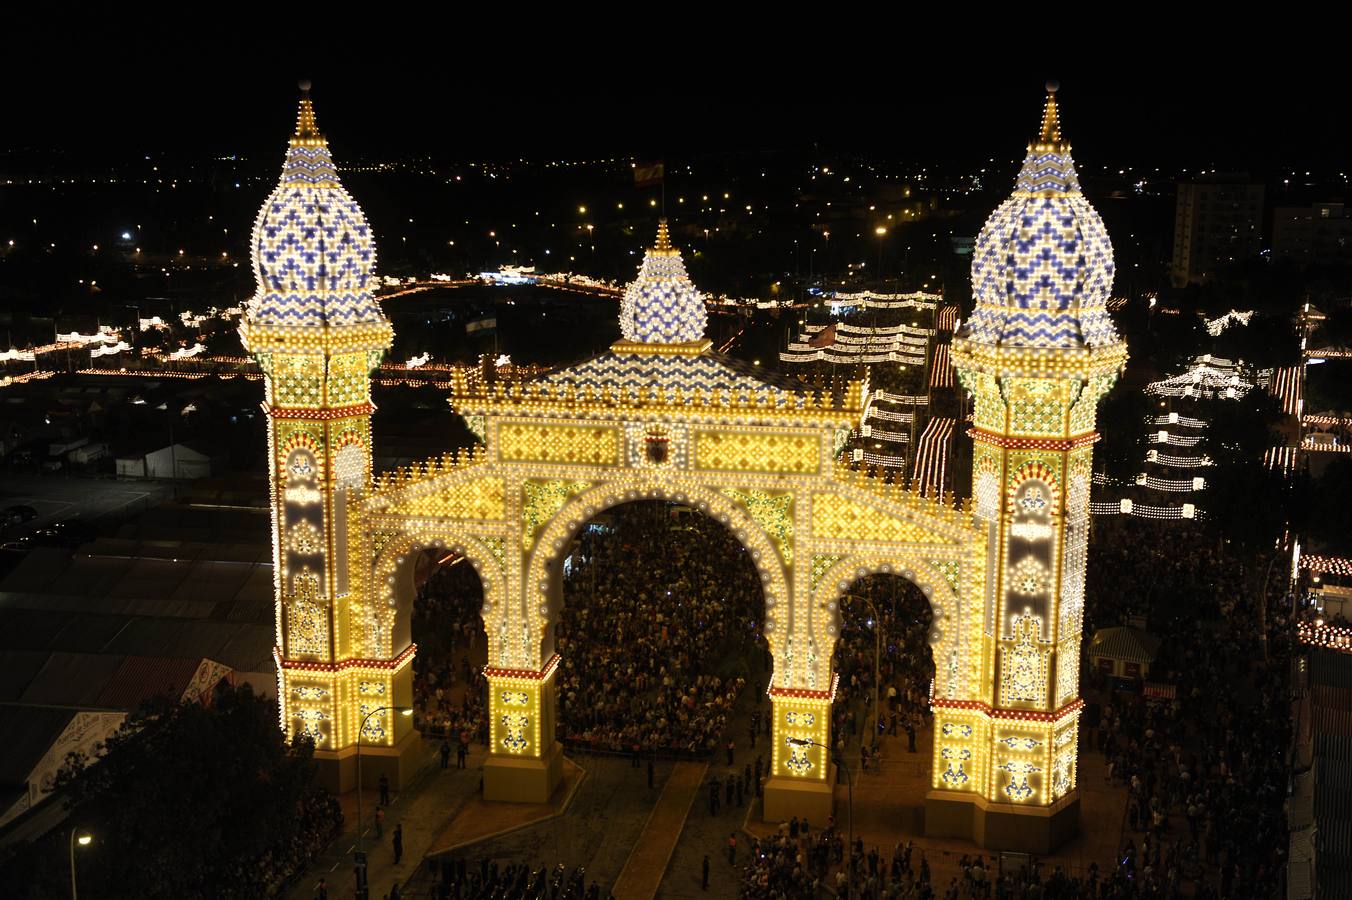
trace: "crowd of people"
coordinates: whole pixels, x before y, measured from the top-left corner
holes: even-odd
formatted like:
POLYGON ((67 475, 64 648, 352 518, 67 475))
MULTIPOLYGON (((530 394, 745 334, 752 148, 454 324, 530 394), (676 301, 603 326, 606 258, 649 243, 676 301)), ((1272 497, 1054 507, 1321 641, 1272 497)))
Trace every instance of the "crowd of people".
MULTIPOLYGON (((1191 897, 1206 899, 1278 896, 1287 837, 1283 808, 1290 730, 1285 702, 1291 647, 1289 599, 1271 595, 1263 612, 1254 608, 1252 575, 1222 544, 1193 526, 1175 526, 1164 536, 1156 524, 1132 521, 1108 525, 1091 558, 1086 641, 1093 628, 1145 619, 1164 638, 1149 678, 1173 688, 1174 697, 1146 698, 1138 685, 1116 682, 1086 667, 1080 780, 1119 790, 1126 801, 1121 823, 1094 823, 1122 833, 1116 856, 1069 872, 1050 862, 1003 869, 999 858, 972 854, 959 859, 956 875, 935 876, 924 852, 907 843, 867 848, 861 838, 850 849, 834 824, 820 830, 792 820, 768 838, 755 840, 742 868, 741 896, 750 900, 813 898, 848 895, 866 898, 984 898, 1086 900, 1191 897), (1183 603, 1175 585, 1189 592, 1183 603)), ((851 610, 848 599, 843 608, 845 629, 837 660, 843 688, 862 702, 871 694, 873 647, 868 608, 851 610)), ((903 692, 898 707, 923 717, 924 698, 905 693, 906 686, 931 678, 932 662, 905 655, 910 639, 899 642, 902 658, 891 673, 883 663, 883 692, 893 685, 903 692)), ((857 717, 868 722, 872 704, 848 702, 837 706, 836 735, 849 734, 857 717)), ((901 632, 920 639, 928 623, 909 604, 896 606, 901 632)), ((870 598, 888 629, 886 605, 866 579, 854 591, 870 598)))
POLYGON ((481 618, 482 588, 474 569, 458 556, 435 568, 420 589, 413 609, 412 636, 419 649, 414 659, 414 723, 421 733, 467 748, 472 739, 487 743, 486 684, 482 670, 487 658, 487 643, 481 618))
POLYGON ((295 816, 295 827, 286 834, 280 843, 268 848, 246 871, 242 870, 236 883, 243 884, 253 880, 262 885, 266 896, 278 895, 303 872, 306 866, 334 840, 343 824, 343 816, 336 798, 326 791, 315 790, 306 794, 299 804, 295 816))
POLYGON ((834 657, 834 668, 840 679, 832 725, 837 753, 844 759, 847 744, 859 738, 859 766, 865 771, 876 758, 879 739, 885 735, 906 737, 909 751, 916 752, 915 740, 930 714, 928 699, 934 672, 933 658, 927 640, 932 614, 929 603, 914 585, 899 576, 872 575, 855 582, 841 601, 841 630, 834 657), (881 693, 882 702, 875 719, 874 692, 881 693), (875 689, 875 663, 880 686, 875 689))
MULTIPOLYGON (((555 629, 556 647, 562 659, 558 680, 558 738, 572 748, 703 756, 718 748, 734 705, 751 681, 763 690, 769 678, 769 658, 760 629, 763 607, 759 576, 745 548, 723 527, 707 517, 667 502, 645 501, 621 505, 582 529, 566 561, 563 580, 564 602, 555 629)), ((486 645, 481 619, 482 589, 472 567, 454 559, 439 566, 421 586, 413 614, 413 636, 420 649, 414 660, 414 723, 423 732, 458 746, 487 739, 484 677, 486 645)))
POLYGON ((556 645, 562 658, 559 681, 559 734, 567 744, 595 749, 704 755, 718 748, 737 698, 751 680, 763 688, 768 677, 768 657, 760 631, 763 603, 759 577, 750 556, 733 535, 713 520, 669 503, 649 500, 618 507, 583 531, 575 545, 564 579, 564 602, 556 632, 556 645))
POLYGON ((473 867, 462 857, 429 859, 431 884, 426 885, 425 895, 437 900, 613 900, 613 896, 596 882, 588 882, 585 868, 580 866, 571 868, 560 863, 551 868, 516 864, 501 865, 484 855, 473 867))

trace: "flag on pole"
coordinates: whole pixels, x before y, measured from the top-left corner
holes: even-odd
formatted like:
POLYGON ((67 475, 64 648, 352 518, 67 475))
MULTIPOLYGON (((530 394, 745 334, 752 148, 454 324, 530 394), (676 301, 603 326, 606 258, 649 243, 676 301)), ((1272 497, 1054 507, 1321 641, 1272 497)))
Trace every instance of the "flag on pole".
POLYGON ((637 163, 634 168, 635 187, 646 187, 662 183, 664 179, 664 165, 662 161, 637 163))
POLYGON ((836 323, 833 323, 812 337, 808 342, 808 346, 815 348, 822 348, 833 346, 836 341, 836 323))

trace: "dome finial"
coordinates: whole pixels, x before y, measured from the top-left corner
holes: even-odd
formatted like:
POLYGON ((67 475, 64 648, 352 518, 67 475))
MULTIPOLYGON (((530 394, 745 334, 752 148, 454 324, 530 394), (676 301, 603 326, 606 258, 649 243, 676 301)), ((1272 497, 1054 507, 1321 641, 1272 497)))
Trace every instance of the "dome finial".
POLYGON ((317 127, 312 103, 310 97, 311 83, 309 79, 302 79, 298 84, 301 94, 296 130, 294 136, 294 140, 310 142, 323 142, 323 137, 317 127))
POLYGON ((661 251, 669 251, 672 249, 669 237, 667 221, 665 217, 659 219, 655 245, 654 249, 661 251))
POLYGON ((1042 145, 1050 145, 1059 147, 1062 143, 1056 94, 1059 89, 1059 82, 1050 79, 1046 84, 1047 95, 1044 107, 1040 134, 1038 143, 1042 145))

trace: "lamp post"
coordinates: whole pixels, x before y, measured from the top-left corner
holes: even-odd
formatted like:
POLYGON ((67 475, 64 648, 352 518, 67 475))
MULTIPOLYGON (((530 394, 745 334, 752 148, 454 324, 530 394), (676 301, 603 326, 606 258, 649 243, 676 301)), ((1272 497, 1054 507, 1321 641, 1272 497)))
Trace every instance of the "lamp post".
POLYGON ((71 884, 71 894, 72 900, 78 900, 76 872, 75 851, 77 843, 81 846, 88 846, 92 841, 92 835, 86 832, 80 834, 77 828, 72 828, 70 832, 69 845, 69 853, 71 884))
POLYGON ((875 233, 878 238, 878 277, 880 284, 880 292, 884 292, 885 288, 882 284, 883 274, 882 265, 883 243, 883 239, 887 233, 886 227, 882 226, 875 227, 875 233))
POLYGON ((367 893, 365 873, 365 859, 363 847, 362 790, 362 769, 361 760, 362 738, 366 724, 370 717, 384 711, 393 710, 406 717, 411 716, 413 711, 411 707, 391 706, 383 706, 372 710, 364 716, 358 734, 356 759, 357 773, 357 837, 355 858, 358 870, 358 884, 357 895, 360 900, 365 900, 367 893))
MULTIPOLYGON (((874 617, 875 647, 875 663, 874 672, 875 676, 874 691, 875 696, 874 713, 874 729, 876 729, 879 721, 881 688, 880 675, 880 651, 882 622, 875 605, 868 598, 858 594, 848 593, 840 595, 842 599, 860 600, 868 606, 874 617)), ((874 741, 876 743, 877 734, 875 730, 874 741)))
POLYGON ((789 737, 786 742, 798 746, 815 746, 827 751, 831 758, 845 771, 847 779, 849 819, 848 831, 849 841, 847 850, 850 870, 845 893, 845 900, 849 900, 850 890, 852 884, 854 872, 853 843, 853 809, 852 776, 851 772, 843 757, 836 753, 830 748, 820 743, 809 739, 789 737))

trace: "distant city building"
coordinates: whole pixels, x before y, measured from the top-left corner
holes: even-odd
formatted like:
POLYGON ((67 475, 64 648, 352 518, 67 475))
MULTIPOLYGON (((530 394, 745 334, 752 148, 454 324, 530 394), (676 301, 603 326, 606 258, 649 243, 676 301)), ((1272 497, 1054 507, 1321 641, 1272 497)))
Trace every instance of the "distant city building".
POLYGON ((1180 182, 1178 186, 1171 278, 1176 286, 1204 282, 1228 264, 1259 255, 1261 245, 1264 187, 1242 175, 1220 175, 1191 182, 1180 182))
POLYGON ((1277 207, 1274 214, 1273 243, 1273 257, 1305 264, 1331 264, 1352 262, 1352 219, 1342 202, 1322 202, 1298 207, 1277 207))

